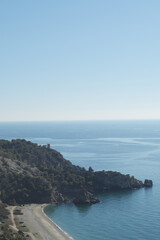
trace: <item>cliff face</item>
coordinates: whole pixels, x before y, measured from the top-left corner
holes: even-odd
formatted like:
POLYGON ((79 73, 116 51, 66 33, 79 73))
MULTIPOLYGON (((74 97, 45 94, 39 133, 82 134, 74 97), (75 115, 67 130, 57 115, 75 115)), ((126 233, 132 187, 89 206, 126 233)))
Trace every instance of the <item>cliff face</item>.
MULTIPOLYGON (((56 203, 71 201, 77 204, 84 203, 97 203, 99 200, 95 198, 93 194, 112 190, 131 189, 140 188, 144 186, 142 182, 132 177, 117 172, 103 171, 94 172, 90 167, 88 171, 85 169, 74 165, 69 161, 64 159, 60 153, 45 146, 40 146, 24 140, 12 140, 11 142, 3 140, 0 140, 0 199, 5 202, 10 203, 43 203, 58 202, 56 203)), ((146 186, 151 186, 151 182, 147 179, 146 186)))
POLYGON ((106 172, 105 171, 101 171, 99 172, 95 172, 94 179, 94 191, 97 192, 104 192, 110 190, 133 189, 135 189, 143 187, 143 185, 142 181, 140 181, 134 178, 133 175, 131 178, 128 174, 126 175, 121 174, 118 172, 114 172, 110 171, 106 172))

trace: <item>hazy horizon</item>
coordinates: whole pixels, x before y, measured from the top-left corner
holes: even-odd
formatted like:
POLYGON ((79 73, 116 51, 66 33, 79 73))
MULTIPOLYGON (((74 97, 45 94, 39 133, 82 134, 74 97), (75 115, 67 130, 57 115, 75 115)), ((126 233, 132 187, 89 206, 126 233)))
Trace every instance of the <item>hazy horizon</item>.
POLYGON ((4 121, 0 121, 0 123, 38 123, 36 122, 44 123, 42 122, 46 123, 49 122, 47 123, 56 122, 107 122, 107 121, 109 122, 114 121, 112 122, 117 121, 141 121, 139 122, 144 121, 160 121, 160 119, 92 119, 72 120, 73 119, 69 120, 65 120, 65 119, 63 120, 20 120, 4 121))

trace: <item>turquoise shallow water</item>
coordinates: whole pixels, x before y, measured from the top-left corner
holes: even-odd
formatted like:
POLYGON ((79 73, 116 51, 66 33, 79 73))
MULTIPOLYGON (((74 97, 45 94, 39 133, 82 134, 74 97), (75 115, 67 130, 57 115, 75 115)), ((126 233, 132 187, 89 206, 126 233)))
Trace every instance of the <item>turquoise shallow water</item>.
POLYGON ((153 189, 144 189, 120 192, 112 192, 104 194, 98 196, 101 201, 100 204, 88 206, 76 206, 72 204, 58 206, 56 207, 50 206, 45 209, 47 215, 77 240, 92 240, 90 239, 103 240, 109 239, 118 240, 125 239, 158 240, 160 233, 160 139, 160 121, 111 121, 107 122, 87 122, 23 123, 0 123, 0 137, 8 139, 17 138, 25 138, 37 143, 42 144, 50 143, 53 148, 61 152, 65 158, 71 160, 74 164, 86 167, 92 166, 94 170, 112 170, 130 174, 141 180, 148 178, 153 180, 154 184, 153 189))

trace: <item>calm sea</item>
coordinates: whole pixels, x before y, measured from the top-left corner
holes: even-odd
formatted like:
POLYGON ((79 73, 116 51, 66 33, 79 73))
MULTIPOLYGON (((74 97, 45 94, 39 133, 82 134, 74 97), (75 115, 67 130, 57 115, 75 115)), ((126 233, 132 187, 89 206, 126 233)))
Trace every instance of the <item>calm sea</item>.
POLYGON ((160 240, 160 230, 160 121, 101 121, 93 122, 86 121, 82 122, 48 122, 18 123, 0 123, 0 139, 7 139, 23 138, 41 144, 51 143, 51 147, 61 152, 65 158, 72 161, 72 163, 87 168, 91 165, 94 170, 107 170, 120 171, 121 173, 133 175, 140 180, 147 178, 153 180, 154 184, 153 189, 145 189, 123 192, 112 192, 104 194, 98 196, 101 201, 99 204, 88 206, 76 206, 72 204, 64 205, 56 207, 51 206, 46 209, 46 214, 59 225, 76 240, 131 240, 160 240))

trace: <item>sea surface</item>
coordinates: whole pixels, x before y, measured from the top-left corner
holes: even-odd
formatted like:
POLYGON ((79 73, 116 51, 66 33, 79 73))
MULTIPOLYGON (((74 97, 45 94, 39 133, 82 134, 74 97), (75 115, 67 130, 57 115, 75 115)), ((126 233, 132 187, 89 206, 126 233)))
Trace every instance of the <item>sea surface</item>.
POLYGON ((0 139, 18 139, 16 138, 26 139, 39 144, 51 144, 51 147, 61 152, 66 159, 70 160, 73 164, 85 167, 87 170, 90 165, 95 170, 110 170, 132 175, 143 181, 145 178, 152 179, 154 184, 153 188, 119 192, 111 192, 104 194, 98 195, 101 203, 89 206, 80 206, 78 207, 73 204, 63 204, 59 206, 50 206, 45 209, 47 215, 76 240, 160 240, 160 121, 147 121, 104 121, 62 122, 32 122, 0 123, 0 139))

